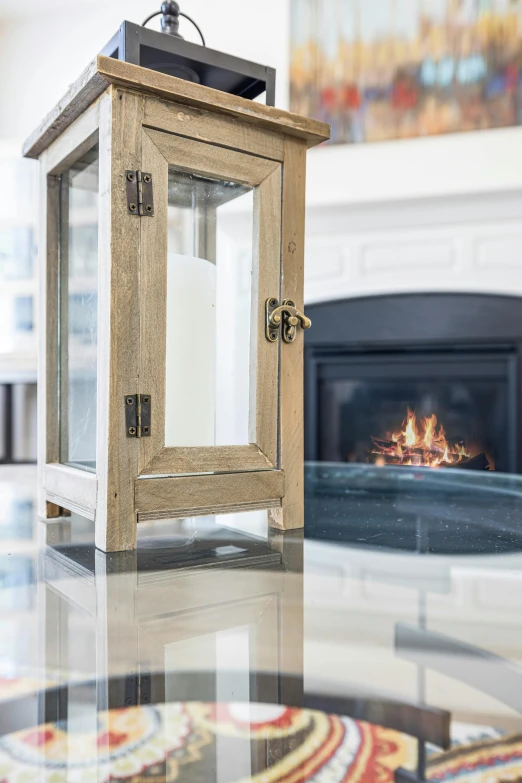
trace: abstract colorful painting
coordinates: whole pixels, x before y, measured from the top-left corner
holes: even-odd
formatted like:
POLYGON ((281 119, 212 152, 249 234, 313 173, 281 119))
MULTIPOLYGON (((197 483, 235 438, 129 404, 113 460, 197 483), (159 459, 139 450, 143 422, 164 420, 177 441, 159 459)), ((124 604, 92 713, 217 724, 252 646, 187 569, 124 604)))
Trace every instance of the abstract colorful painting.
POLYGON ((517 125, 522 123, 522 0, 291 0, 291 110, 332 123, 332 143, 351 143, 423 136, 517 125))

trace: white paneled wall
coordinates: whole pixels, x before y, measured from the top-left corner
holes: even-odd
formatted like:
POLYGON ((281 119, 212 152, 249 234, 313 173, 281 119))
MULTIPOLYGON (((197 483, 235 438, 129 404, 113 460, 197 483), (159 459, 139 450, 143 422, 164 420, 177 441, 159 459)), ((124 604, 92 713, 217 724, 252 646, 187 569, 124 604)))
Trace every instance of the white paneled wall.
POLYGON ((332 207, 308 207, 305 278, 305 298, 308 303, 349 297, 411 292, 444 291, 508 294, 522 294, 522 189, 511 192, 431 198, 359 205, 349 204, 332 207))

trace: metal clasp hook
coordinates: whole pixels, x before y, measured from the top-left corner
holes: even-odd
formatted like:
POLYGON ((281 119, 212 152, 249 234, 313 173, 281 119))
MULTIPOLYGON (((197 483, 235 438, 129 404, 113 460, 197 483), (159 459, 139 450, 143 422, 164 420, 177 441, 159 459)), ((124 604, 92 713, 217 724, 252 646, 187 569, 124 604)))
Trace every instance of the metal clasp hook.
POLYGON ((278 334, 278 329, 282 327, 283 340, 287 343, 291 343, 295 340, 297 333, 297 326, 300 324, 303 329, 307 329, 311 327, 311 320, 296 308, 294 300, 286 299, 279 305, 278 300, 273 297, 266 300, 266 337, 271 342, 276 342, 278 334))

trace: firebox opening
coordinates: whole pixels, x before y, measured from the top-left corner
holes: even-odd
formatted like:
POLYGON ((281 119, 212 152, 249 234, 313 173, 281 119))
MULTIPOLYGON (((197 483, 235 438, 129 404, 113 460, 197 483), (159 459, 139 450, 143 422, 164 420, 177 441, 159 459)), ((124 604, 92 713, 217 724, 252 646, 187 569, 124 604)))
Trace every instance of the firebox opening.
POLYGON ((375 475, 377 465, 381 474, 396 473, 404 481, 421 467, 426 478, 441 474, 463 478, 463 469, 471 481, 469 469, 479 470, 494 480, 501 473, 522 474, 522 309, 520 297, 455 292, 394 294, 345 299, 307 305, 307 313, 314 324, 305 337, 305 458, 309 461, 352 463, 367 467, 366 475, 375 475))
POLYGON ((513 426, 515 377, 512 354, 508 352, 454 352, 428 352, 357 354, 342 353, 318 363, 316 457, 319 461, 370 463, 376 465, 389 465, 516 472, 516 438, 513 426))

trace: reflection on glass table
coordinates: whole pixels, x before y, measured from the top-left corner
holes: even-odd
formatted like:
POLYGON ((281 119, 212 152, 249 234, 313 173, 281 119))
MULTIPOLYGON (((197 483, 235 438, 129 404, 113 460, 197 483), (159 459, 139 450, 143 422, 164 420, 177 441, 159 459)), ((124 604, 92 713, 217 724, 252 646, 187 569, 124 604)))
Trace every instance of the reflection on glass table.
POLYGON ((443 554, 490 554, 522 551, 522 477, 486 471, 482 472, 440 469, 353 464, 315 463, 305 468, 307 493, 306 520, 307 537, 321 539, 329 538, 341 542, 417 552, 429 552, 443 554))
MULTIPOLYGON (((455 478, 454 474, 356 466, 311 465, 306 468, 306 533, 269 534, 261 512, 142 524, 137 552, 106 555, 94 549, 92 523, 75 516, 39 525, 39 543, 29 553, 36 566, 21 595, 21 585, 4 583, 0 593, 6 612, 0 659, 0 765, 6 779, 85 779, 232 781, 300 780, 477 780, 492 768, 500 781, 522 776, 522 547, 516 527, 520 490, 513 477, 455 478), (442 545, 442 525, 452 523, 460 530, 442 545), (395 536, 378 535, 391 528, 395 536)), ((2 482, 30 500, 34 490, 11 474, 2 482)), ((10 554, 1 548, 0 563, 4 569, 10 554)), ((13 530, 21 508, 12 506, 13 530)))

